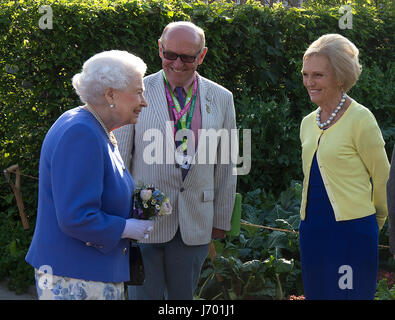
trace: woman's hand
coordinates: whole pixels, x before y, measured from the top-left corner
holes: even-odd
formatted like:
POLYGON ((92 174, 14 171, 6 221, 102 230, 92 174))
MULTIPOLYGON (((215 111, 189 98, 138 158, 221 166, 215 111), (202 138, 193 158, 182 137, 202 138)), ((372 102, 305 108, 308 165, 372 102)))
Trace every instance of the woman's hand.
POLYGON ((153 222, 150 220, 142 220, 131 218, 132 219, 127 219, 126 222, 125 228, 122 234, 121 238, 128 238, 137 240, 141 240, 146 239, 149 237, 149 233, 153 230, 153 222))

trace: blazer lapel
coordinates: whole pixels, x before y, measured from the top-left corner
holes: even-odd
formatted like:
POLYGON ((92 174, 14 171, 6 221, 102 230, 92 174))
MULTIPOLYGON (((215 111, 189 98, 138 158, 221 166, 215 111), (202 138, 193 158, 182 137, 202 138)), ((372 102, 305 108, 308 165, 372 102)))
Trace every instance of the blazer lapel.
POLYGON ((200 104, 202 120, 202 128, 200 129, 208 129, 208 118, 210 110, 210 105, 212 101, 212 95, 211 90, 206 81, 199 75, 198 76, 200 95, 200 104))
MULTIPOLYGON (((207 81, 198 74, 199 91, 200 97, 200 105, 202 122, 200 128, 205 130, 209 129, 209 121, 212 99, 213 101, 212 93, 211 89, 208 84, 207 81)), ((185 180, 187 180, 190 174, 198 160, 199 146, 199 140, 193 159, 191 166, 185 180)))
POLYGON ((170 122, 170 117, 168 111, 168 107, 166 98, 165 93, 164 83, 162 73, 162 69, 153 77, 152 81, 150 81, 148 85, 151 86, 150 91, 149 97, 147 97, 151 103, 154 110, 153 111, 158 120, 161 124, 162 132, 166 132, 166 122, 170 122))

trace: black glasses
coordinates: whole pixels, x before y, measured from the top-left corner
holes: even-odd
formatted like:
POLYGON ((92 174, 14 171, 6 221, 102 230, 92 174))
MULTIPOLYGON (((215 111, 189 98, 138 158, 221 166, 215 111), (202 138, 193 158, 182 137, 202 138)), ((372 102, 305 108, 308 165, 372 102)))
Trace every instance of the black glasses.
POLYGON ((201 48, 198 53, 194 56, 187 55, 183 54, 180 54, 180 55, 170 51, 165 51, 163 46, 162 44, 162 49, 163 57, 168 60, 177 60, 178 57, 180 57, 181 61, 185 63, 193 63, 201 52, 202 50, 201 48))

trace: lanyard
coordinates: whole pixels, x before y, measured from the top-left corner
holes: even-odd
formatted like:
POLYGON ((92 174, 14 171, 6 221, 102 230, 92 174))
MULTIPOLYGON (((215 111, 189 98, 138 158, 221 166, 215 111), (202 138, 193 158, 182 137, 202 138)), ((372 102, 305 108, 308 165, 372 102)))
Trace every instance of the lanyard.
POLYGON ((169 105, 172 109, 174 116, 175 120, 174 125, 174 135, 178 129, 189 129, 191 126, 191 122, 196 102, 197 92, 197 77, 195 77, 193 85, 189 88, 184 107, 182 109, 178 100, 175 96, 171 89, 166 77, 165 73, 163 71, 163 76, 166 84, 165 88, 166 92, 166 97, 169 105), (187 120, 187 113, 190 108, 190 111, 187 120))

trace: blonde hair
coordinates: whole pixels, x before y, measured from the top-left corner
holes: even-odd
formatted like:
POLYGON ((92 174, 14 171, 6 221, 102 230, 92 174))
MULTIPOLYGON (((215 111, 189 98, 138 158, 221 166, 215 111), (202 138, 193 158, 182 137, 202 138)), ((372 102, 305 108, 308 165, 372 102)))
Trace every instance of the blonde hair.
POLYGON ((313 55, 322 55, 328 58, 337 79, 342 85, 342 90, 347 93, 356 83, 362 71, 362 67, 359 62, 359 51, 355 45, 350 40, 339 34, 325 34, 311 44, 304 54, 303 61, 304 61, 313 55))

